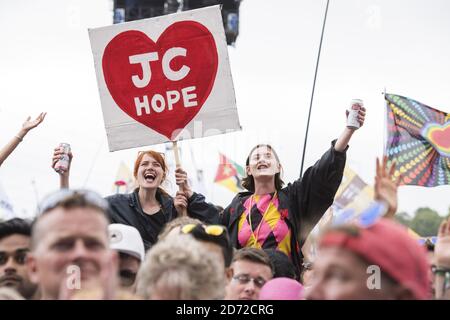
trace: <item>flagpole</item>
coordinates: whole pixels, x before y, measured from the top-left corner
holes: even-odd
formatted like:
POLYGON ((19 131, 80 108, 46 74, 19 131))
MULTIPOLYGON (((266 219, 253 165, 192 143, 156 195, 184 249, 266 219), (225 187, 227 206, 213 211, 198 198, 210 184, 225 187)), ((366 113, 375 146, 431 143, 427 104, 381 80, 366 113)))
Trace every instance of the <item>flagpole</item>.
MULTIPOLYGON (((176 166, 176 168, 180 168, 181 166, 181 162, 180 158, 178 145, 176 140, 174 141, 172 141, 172 146, 174 154, 176 166)), ((180 216, 187 216, 187 208, 184 208, 180 216)), ((179 187, 179 191, 182 191, 183 187, 181 184, 179 187)))
POLYGON ((312 90, 310 103, 307 121, 305 136, 303 149, 301 165, 300 172, 300 177, 302 176, 303 172, 304 163, 306 147, 307 146, 307 142, 309 127, 311 114, 313 101, 315 89, 315 85, 317 76, 321 50, 324 32, 326 23, 327 15, 329 4, 329 0, 327 0, 327 2, 325 12, 322 29, 320 41, 317 58, 316 62, 315 73, 314 77, 312 90))
POLYGON ((94 167, 96 163, 100 152, 102 147, 103 147, 104 140, 102 139, 99 144, 93 159, 92 160, 89 170, 86 176, 85 180, 83 184, 83 189, 87 184, 87 183, 90 178, 90 176, 94 167))

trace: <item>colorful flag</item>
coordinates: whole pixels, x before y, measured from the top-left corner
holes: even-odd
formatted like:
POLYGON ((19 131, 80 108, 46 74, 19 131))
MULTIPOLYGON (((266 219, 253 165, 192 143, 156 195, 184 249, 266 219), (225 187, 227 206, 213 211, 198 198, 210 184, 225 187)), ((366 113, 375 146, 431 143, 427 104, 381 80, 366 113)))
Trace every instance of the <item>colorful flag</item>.
POLYGON ((373 186, 369 185, 365 182, 362 179, 357 173, 348 167, 345 167, 342 181, 340 187, 336 193, 333 205, 333 209, 337 212, 343 209, 353 209, 357 212, 360 212, 366 208, 373 201, 374 193, 373 186))
POLYGON ((244 168, 235 162, 230 160, 224 154, 220 154, 220 161, 214 182, 215 182, 224 186, 234 193, 244 190, 241 184, 242 179, 245 174, 244 168))
POLYGON ((397 164, 395 174, 401 185, 415 185, 429 187, 450 184, 450 114, 437 110, 412 99, 392 94, 385 94, 387 105, 387 128, 388 132, 386 148, 386 153, 390 162, 395 160, 397 164))

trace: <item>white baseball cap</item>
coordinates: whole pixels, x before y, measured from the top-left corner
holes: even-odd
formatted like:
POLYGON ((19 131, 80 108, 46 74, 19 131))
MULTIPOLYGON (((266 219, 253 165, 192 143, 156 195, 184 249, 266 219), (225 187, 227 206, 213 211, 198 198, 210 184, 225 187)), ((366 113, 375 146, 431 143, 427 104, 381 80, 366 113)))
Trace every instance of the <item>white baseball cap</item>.
POLYGON ((137 258, 142 262, 144 261, 145 251, 143 241, 141 236, 138 230, 132 226, 121 224, 110 224, 108 227, 109 232, 110 248, 133 256, 137 258))

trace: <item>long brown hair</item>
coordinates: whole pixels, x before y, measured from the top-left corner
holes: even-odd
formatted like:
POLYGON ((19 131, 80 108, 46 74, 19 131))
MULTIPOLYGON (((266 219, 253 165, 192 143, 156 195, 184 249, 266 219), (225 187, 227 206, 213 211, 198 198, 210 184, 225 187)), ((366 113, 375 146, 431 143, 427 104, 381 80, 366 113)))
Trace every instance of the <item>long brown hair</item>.
MULTIPOLYGON (((246 189, 251 192, 255 192, 255 184, 253 176, 251 175, 246 174, 246 177, 242 179, 242 186, 246 189)), ((265 147, 271 151, 274 155, 278 163, 280 163, 277 153, 275 151, 270 145, 266 144, 259 144, 252 148, 246 160, 246 164, 247 168, 249 166, 250 158, 252 154, 256 149, 261 147, 265 147)), ((281 178, 281 169, 280 172, 276 173, 275 176, 275 188, 277 191, 282 189, 284 183, 281 178)))
MULTIPOLYGON (((154 159, 160 164, 163 171, 163 175, 162 182, 164 181, 168 173, 168 167, 165 161, 163 154, 152 150, 149 150, 145 151, 140 151, 135 161, 133 172, 135 179, 137 179, 137 175, 140 164, 144 156, 147 155, 151 156, 154 159)), ((165 191, 165 190, 160 187, 158 187, 158 189, 162 194, 167 195, 169 194, 165 191)))

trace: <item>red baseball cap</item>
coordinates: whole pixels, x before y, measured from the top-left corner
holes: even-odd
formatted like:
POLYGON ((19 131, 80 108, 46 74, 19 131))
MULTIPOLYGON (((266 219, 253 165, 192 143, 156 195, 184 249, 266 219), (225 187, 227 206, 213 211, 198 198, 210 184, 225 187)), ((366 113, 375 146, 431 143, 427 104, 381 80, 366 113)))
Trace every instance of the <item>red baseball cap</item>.
POLYGON ((383 217, 368 228, 358 227, 358 233, 354 235, 347 233, 342 230, 336 229, 331 230, 324 235, 320 241, 319 247, 330 247, 335 246, 347 249, 361 257, 370 264, 378 265, 382 271, 400 284, 410 289, 413 293, 416 299, 426 299, 430 297, 430 291, 429 266, 426 255, 425 249, 416 242, 408 233, 405 227, 383 217))

